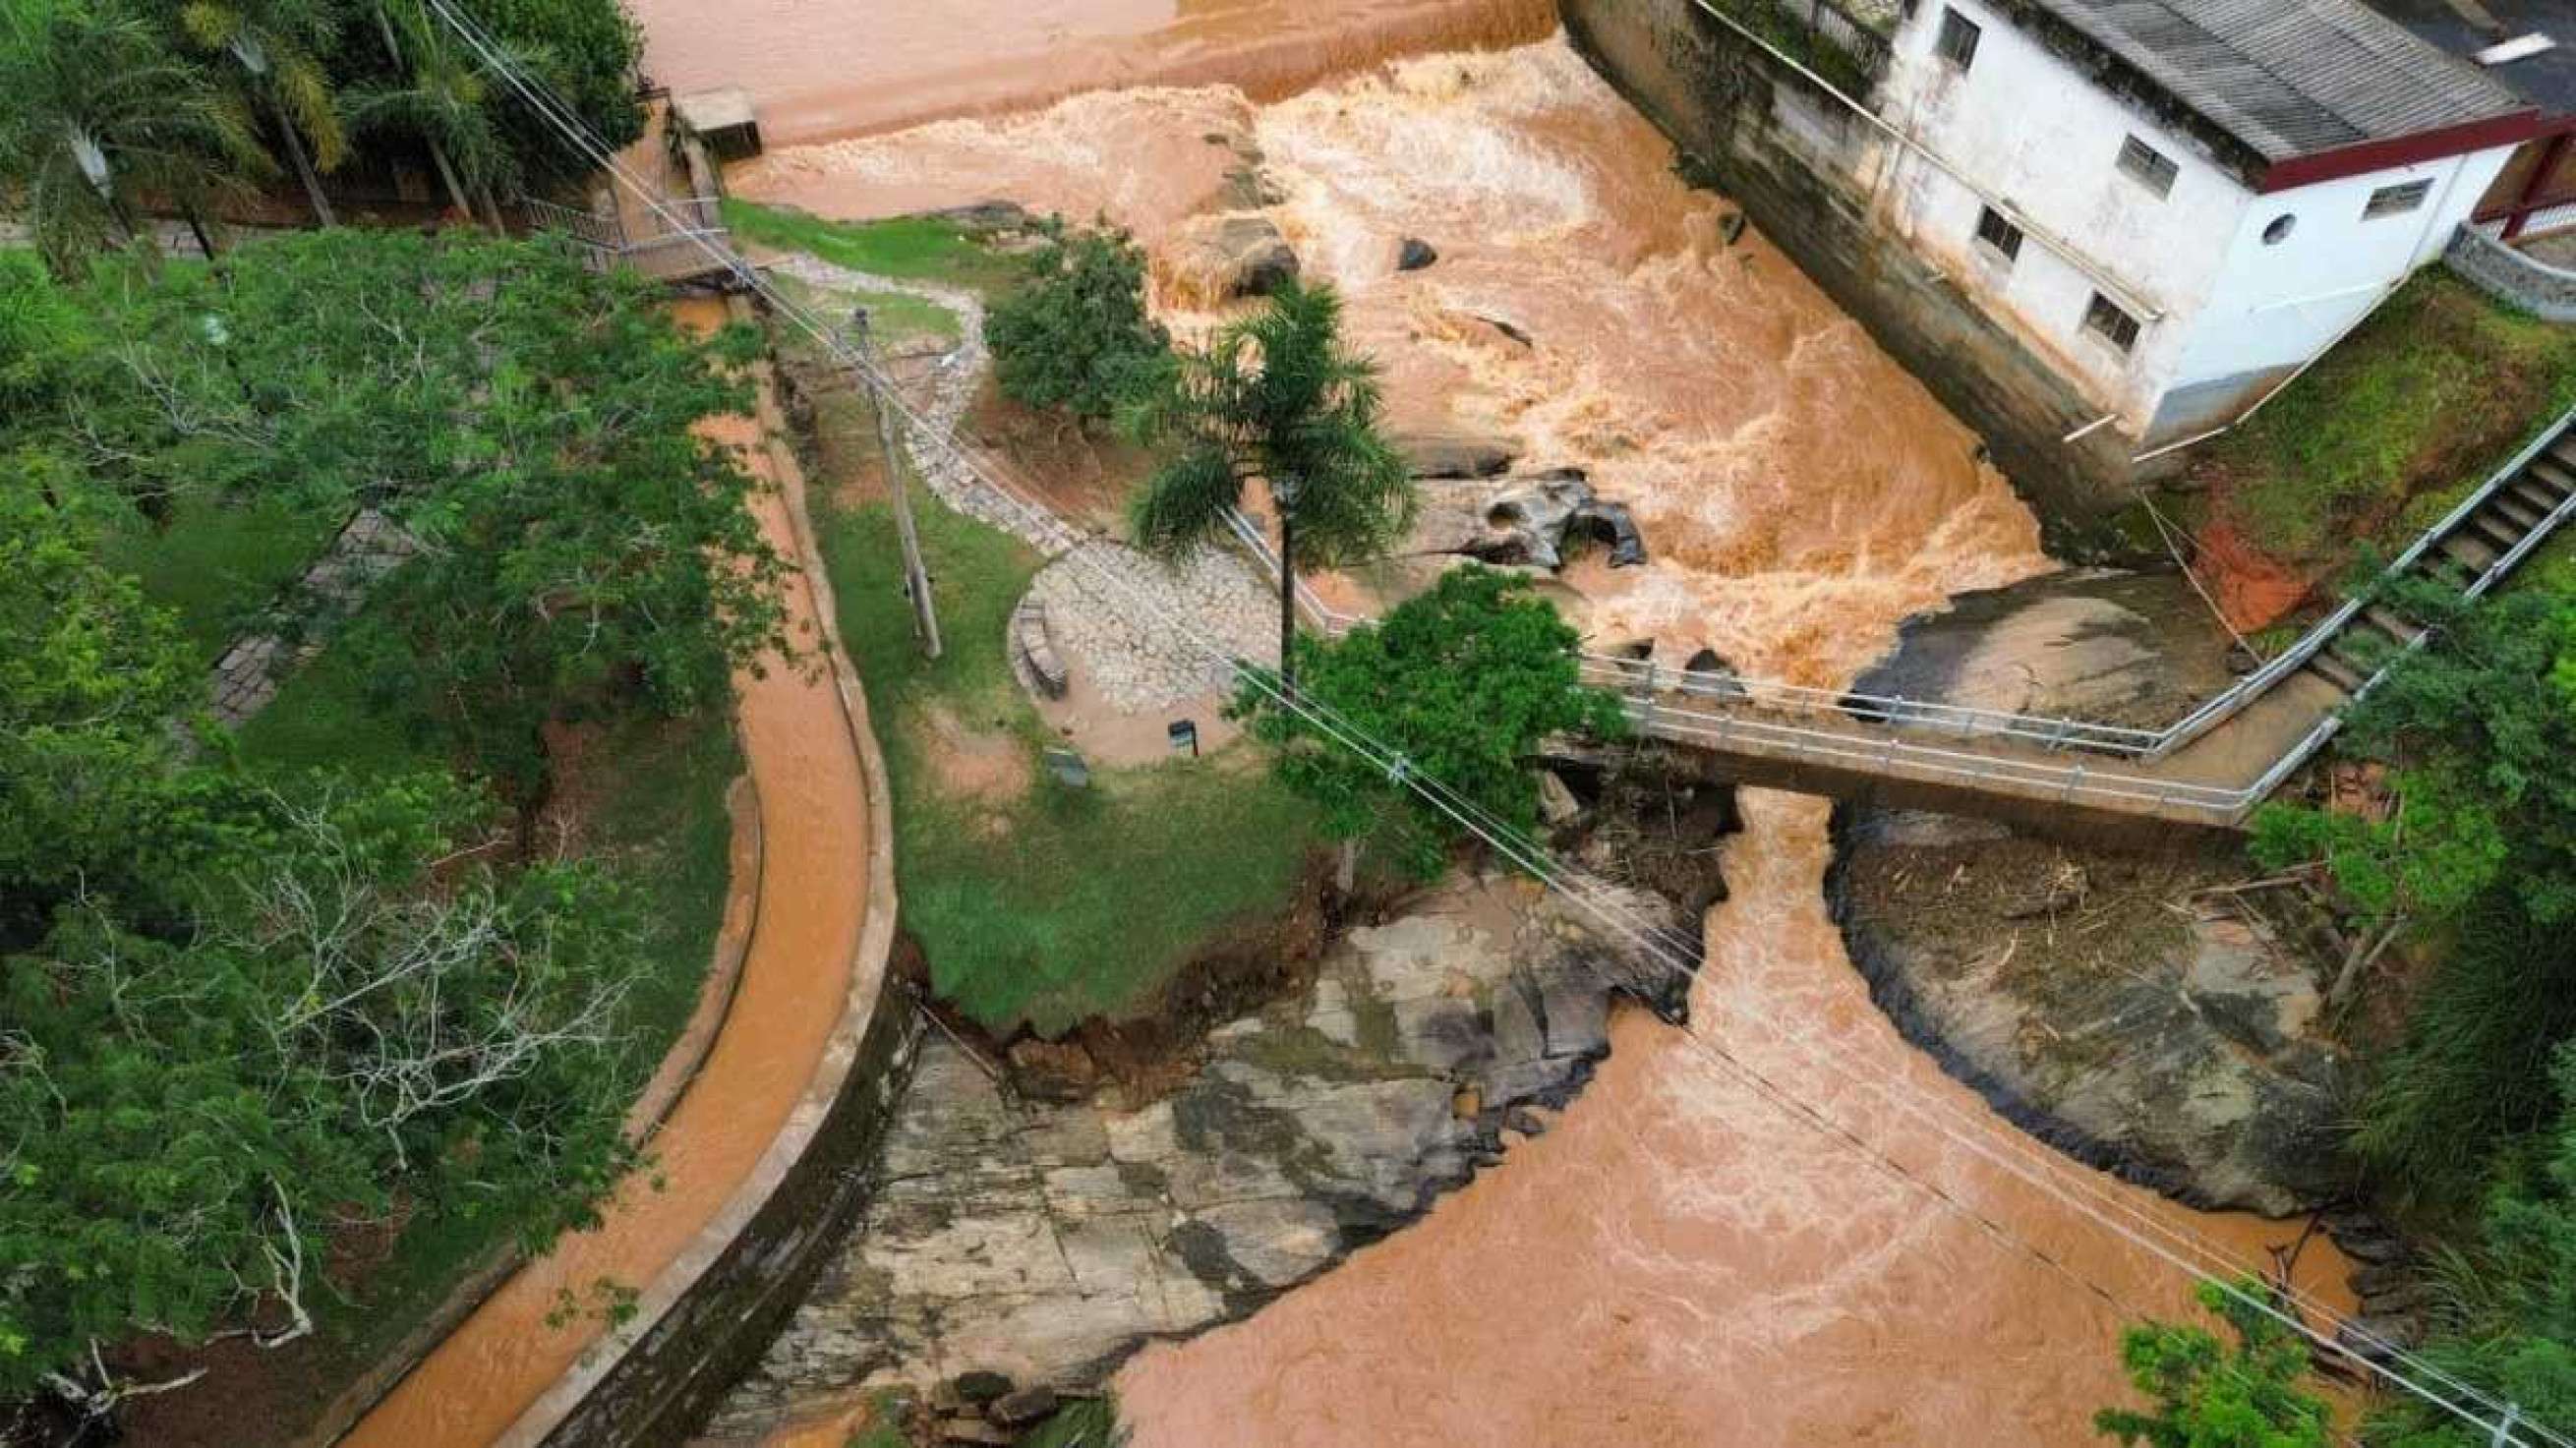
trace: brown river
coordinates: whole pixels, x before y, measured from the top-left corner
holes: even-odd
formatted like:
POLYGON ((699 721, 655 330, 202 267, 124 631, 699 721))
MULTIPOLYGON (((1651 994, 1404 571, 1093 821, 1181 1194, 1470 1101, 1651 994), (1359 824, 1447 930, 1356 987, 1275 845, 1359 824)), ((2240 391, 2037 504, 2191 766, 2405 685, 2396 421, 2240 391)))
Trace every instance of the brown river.
MULTIPOLYGON (((1397 422, 1451 422, 1515 436, 1530 464, 1576 463, 1637 514, 1656 562, 1590 586, 1584 622, 1598 642, 1652 638, 1664 658, 1711 646, 1748 671, 1835 684, 1885 650, 1906 614, 2046 569, 2034 522, 1961 425, 1759 235, 1722 242, 1723 201, 1673 178, 1671 149, 1518 0, 921 0, 638 0, 658 80, 749 87, 775 148, 729 178, 736 192, 851 218, 998 197, 1121 222, 1164 253, 1187 218, 1221 207, 1238 154, 1256 146, 1282 200, 1267 208, 1306 263, 1346 292, 1351 338, 1382 362, 1397 422), (1392 258, 1406 235, 1439 248, 1435 267, 1397 274, 1392 258)), ((1870 1002, 1824 910, 1825 804, 1756 792, 1722 862, 1733 898, 1710 915, 1692 1039, 1632 1012, 1601 1075, 1557 1125, 1395 1236, 1242 1323, 1139 1355, 1115 1383, 1140 1448, 1249 1444, 2063 1444, 2090 1441, 2093 1410, 2124 1396, 2112 1344, 2124 1317, 2182 1310, 2188 1278, 2101 1224, 2100 1213, 2196 1232, 2251 1262, 2297 1227, 2193 1214, 2045 1155, 1902 1042, 1870 1002), (1963 1142, 2045 1163, 2054 1191, 2005 1172, 1963 1142), (1712 1042, 1824 1119, 1779 1104, 1710 1052, 1712 1042)), ((2311 1247, 2302 1276, 2340 1295, 2332 1253, 2311 1247)), ((1186 278, 1165 274, 1164 301, 1186 301, 1186 278)))

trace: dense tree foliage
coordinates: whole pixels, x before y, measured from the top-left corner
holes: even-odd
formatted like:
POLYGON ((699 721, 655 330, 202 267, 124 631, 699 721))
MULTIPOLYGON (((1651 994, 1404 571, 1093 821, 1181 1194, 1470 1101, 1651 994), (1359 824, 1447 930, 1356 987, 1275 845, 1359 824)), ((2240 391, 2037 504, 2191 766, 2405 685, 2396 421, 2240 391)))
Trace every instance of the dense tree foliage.
POLYGON ((2286 1325, 2248 1301, 2266 1292, 2260 1283, 2245 1282, 2232 1291, 2203 1282, 2196 1292, 2203 1306, 2226 1322, 2236 1340, 2231 1348, 2203 1326, 2151 1321, 2131 1326, 2122 1335, 2121 1356, 2133 1386, 2153 1400, 2153 1412, 2108 1407, 2095 1415, 2098 1430, 2128 1445, 2146 1444, 2151 1448, 2326 1448, 2332 1423, 2325 1401, 2297 1386, 2309 1366, 2305 1346, 2286 1325))
POLYGON ((2565 927, 2576 914, 2576 777, 2565 766, 2576 754, 2576 572, 2561 564, 2471 607, 2436 586, 2409 587, 2386 601, 2439 628, 2435 644, 2404 656, 2349 718, 2338 745, 2345 755, 2382 766, 2393 803, 2384 820, 2298 807, 2267 808, 2257 819, 2256 855, 2275 867, 2321 859, 2362 940, 2413 928, 2442 958, 2413 1005, 2403 1045, 2385 1056, 2365 1095, 2355 1144, 2364 1163, 2400 1200, 2427 1204, 2476 1196, 2487 1159, 2504 1139, 2542 1124, 2550 1108, 2546 1068, 2551 1051, 2576 1028, 2576 954, 2565 927))
POLYGON ((988 309, 986 329, 1000 389, 1013 400, 1035 408, 1061 408, 1087 423, 1107 419, 1151 381, 1168 354, 1169 334, 1149 314, 1144 293, 1145 257, 1124 231, 1067 229, 1059 218, 1046 224, 1047 244, 1030 258, 1030 280, 988 309))
MULTIPOLYGON (((2347 757, 2379 765, 2394 801, 2384 820, 2284 807, 2258 819, 2257 853, 2273 865, 2321 860, 2344 907, 2368 930, 2413 929, 2432 965, 2407 1009, 2402 1041, 2381 1055, 2360 1099, 2353 1149, 2386 1203, 2404 1210, 2434 1240, 2432 1359, 2541 1422, 2576 1422, 2576 1113, 2568 1110, 2576 1076, 2576 832, 2576 582, 2576 570, 2563 563, 2535 570, 2503 593, 2470 607, 2436 587, 2409 587, 2384 600, 2439 628, 2431 646, 2403 657, 2350 717, 2338 746, 2347 757)), ((2490 1432, 2423 1405, 2401 1403, 2370 1425, 2371 1443, 2416 1448, 2487 1443, 2490 1432)))
MULTIPOLYGON (((16 0, 0 40, 0 195, 33 220, 43 251, 58 272, 74 274, 105 244, 150 247, 148 214, 162 208, 189 221, 203 246, 216 245, 214 218, 239 206, 254 183, 294 175, 318 220, 334 220, 327 176, 352 157, 376 172, 427 161, 457 210, 498 223, 498 201, 521 188, 541 190, 583 177, 590 166, 474 54, 424 0, 16 0)), ((467 10, 513 62, 537 78, 612 149, 634 141, 644 124, 637 93, 640 34, 616 0, 482 0, 467 10)))
POLYGON ((776 559, 742 505, 751 485, 730 454, 691 431, 697 417, 744 407, 748 396, 724 368, 751 344, 747 333, 725 333, 712 348, 683 337, 633 277, 597 275, 544 244, 330 231, 252 244, 229 266, 123 292, 88 351, 80 397, 66 412, 58 447, 146 504, 184 488, 280 499, 335 517, 362 506, 382 508, 420 540, 420 555, 385 581, 348 642, 371 655, 376 689, 415 703, 477 772, 496 779, 523 806, 542 799, 540 728, 633 698, 676 714, 722 698, 731 669, 754 661, 777 634, 776 559))
POLYGON ((1294 579, 1301 569, 1349 564, 1379 555, 1405 535, 1419 505, 1408 467, 1378 432, 1380 397, 1374 364, 1340 344, 1340 298, 1326 284, 1307 288, 1291 282, 1251 314, 1222 327, 1204 348, 1184 349, 1130 405, 1127 419, 1140 438, 1176 448, 1136 500, 1133 522, 1138 539, 1155 553, 1176 554, 1221 537, 1248 481, 1264 482, 1280 521, 1280 635, 1283 684, 1295 688, 1294 579))
POLYGON ((143 1331, 278 1344, 305 1333, 345 1233, 392 1230, 415 1215, 489 1216, 537 1239, 581 1219, 631 1157, 618 1128, 638 1067, 620 1015, 644 934, 639 903, 602 868, 510 849, 506 802, 527 810, 544 791, 543 725, 559 719, 721 707, 727 677, 780 644, 775 559, 744 509, 750 480, 694 423, 747 401, 729 372, 744 338, 690 339, 636 281, 598 277, 547 246, 327 231, 242 247, 223 267, 153 276, 112 264, 71 288, 0 256, 0 397, 34 404, 0 416, 0 1263, 0 1400, 40 1391, 93 1414, 140 1390, 119 1347, 143 1331), (419 543, 374 589, 333 647, 366 650, 384 716, 420 720, 460 767, 353 777, 250 768, 229 736, 200 715, 207 659, 106 557, 105 534, 149 529, 136 513, 184 496, 207 507, 260 499, 330 518, 378 506, 419 543))
MULTIPOLYGON (((1401 755, 1408 771, 1441 783, 1485 817, 1527 838, 1539 829, 1538 794, 1531 758, 1542 739, 1569 732, 1610 739, 1623 736, 1628 722, 1615 695, 1580 684, 1576 632, 1524 581, 1474 565, 1446 573, 1435 587, 1336 640, 1297 639, 1305 694, 1401 755)), ((1372 836, 1405 867, 1426 879, 1438 874, 1463 827, 1382 768, 1361 758, 1301 714, 1280 708, 1258 687, 1246 686, 1236 706, 1257 736, 1277 747, 1277 767, 1289 786, 1321 805, 1327 835, 1346 840, 1372 836)))
MULTIPOLYGON (((2438 1277, 2436 1332, 2428 1354, 2445 1371, 2522 1410, 2527 1421, 2558 1425, 2576 1423, 2576 1047, 2560 1047, 2552 1074, 2562 1108, 2550 1129, 2508 1153, 2470 1245, 2445 1254, 2438 1277)), ((2395 1403, 2368 1427, 2374 1448, 2485 1448, 2491 1434, 2409 1399, 2395 1403)))
POLYGON ((141 14, 79 0, 12 0, 11 22, 0 34, 0 196, 31 225, 40 251, 59 272, 76 273, 103 245, 130 245, 152 255, 146 207, 158 201, 175 207, 203 230, 204 218, 217 204, 238 198, 267 163, 254 140, 252 122, 199 62, 175 49, 162 29, 141 14))

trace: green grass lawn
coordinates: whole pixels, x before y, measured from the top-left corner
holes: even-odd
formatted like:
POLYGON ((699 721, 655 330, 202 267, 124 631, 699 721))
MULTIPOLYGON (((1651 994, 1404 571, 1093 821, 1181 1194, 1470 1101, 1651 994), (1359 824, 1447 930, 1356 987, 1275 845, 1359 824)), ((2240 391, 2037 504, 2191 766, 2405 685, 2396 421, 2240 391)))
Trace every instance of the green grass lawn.
POLYGON ((178 613, 184 632, 211 663, 231 639, 243 631, 320 555, 344 520, 272 501, 224 502, 201 492, 178 497, 166 526, 155 528, 138 513, 121 520, 103 539, 102 556, 109 565, 137 576, 148 600, 178 613))
POLYGON ((2216 506, 2261 550, 2287 562, 2330 570, 2351 558, 2358 543, 2391 553, 2442 516, 2535 432, 2576 400, 2576 332, 2503 307, 2438 268, 2428 268, 2251 421, 2216 443, 2202 470, 2216 482, 2216 506))
POLYGON ((779 249, 805 252, 838 266, 898 278, 936 281, 981 288, 1008 285, 1022 276, 1019 263, 984 246, 958 224, 936 217, 904 217, 857 223, 826 220, 796 209, 727 198, 722 202, 722 218, 739 239, 779 249))
POLYGON ((868 691, 895 790, 898 881, 905 925, 925 950, 937 990, 988 1028, 1058 1034, 1090 1015, 1118 1017, 1151 1007, 1156 990, 1195 955, 1236 928, 1273 918, 1291 900, 1306 854, 1318 837, 1310 811, 1247 757, 1172 761, 1142 768, 1095 769, 1089 790, 1066 789, 1041 770, 1011 799, 961 798, 945 788, 930 750, 934 707, 981 731, 1005 734, 1033 760, 1047 733, 1010 674, 1003 647, 1008 616, 1036 570, 1034 555, 1008 536, 929 504, 918 517, 947 648, 936 663, 920 657, 901 596, 899 546, 888 508, 820 508, 817 529, 838 596, 843 637, 868 691))

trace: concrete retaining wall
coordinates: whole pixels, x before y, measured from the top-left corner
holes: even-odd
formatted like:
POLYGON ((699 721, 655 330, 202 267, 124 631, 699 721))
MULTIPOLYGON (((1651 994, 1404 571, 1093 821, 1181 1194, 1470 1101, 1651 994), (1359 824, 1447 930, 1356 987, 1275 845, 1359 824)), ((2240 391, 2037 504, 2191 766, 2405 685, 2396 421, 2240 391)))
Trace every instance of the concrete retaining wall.
POLYGON ((2041 519, 2051 549, 2066 557, 2101 556, 2117 548, 2108 521, 2131 501, 2129 445, 2106 427, 2072 445, 2060 440, 2100 414, 2001 326, 1990 320, 1875 216, 1870 190, 1888 147, 1879 134, 1829 95, 1687 0, 1561 0, 1565 28, 1579 52, 1681 149, 1689 166, 1742 206, 1753 223, 1987 443, 1994 458, 2041 519))
POLYGON ((813 589, 824 646, 869 795, 868 897, 844 1012, 801 1100, 745 1185, 672 1265, 640 1294, 637 1316, 608 1337, 528 1411, 504 1443, 541 1443, 550 1448, 637 1448, 683 1442, 783 1324, 863 1205, 868 1161, 903 1091, 924 1019, 905 988, 890 978, 889 962, 896 921, 890 789, 864 696, 838 635, 833 593, 805 506, 804 476, 782 440, 785 423, 764 377, 759 408, 772 463, 784 490, 806 583, 813 589))
POLYGON ((2576 273, 2550 266, 2464 225, 2455 231, 2443 262, 2457 274, 2497 299, 2557 323, 2576 322, 2576 273))

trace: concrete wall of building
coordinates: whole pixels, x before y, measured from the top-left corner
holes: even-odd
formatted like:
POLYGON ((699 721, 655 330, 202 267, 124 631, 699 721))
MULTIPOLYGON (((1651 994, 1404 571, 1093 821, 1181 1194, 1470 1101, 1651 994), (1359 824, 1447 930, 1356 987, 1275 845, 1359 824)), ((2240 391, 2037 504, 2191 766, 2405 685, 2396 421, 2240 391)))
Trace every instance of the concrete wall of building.
POLYGON ((2060 439, 2100 416, 2102 408, 1875 214, 1873 192, 1894 148, 1878 131, 1688 0, 1562 0, 1568 35, 1594 66, 1680 148, 1687 167, 1743 206, 1750 219, 1960 418, 1984 437, 1997 463, 2034 508, 2060 556, 2101 556, 2118 548, 2108 519, 2132 501, 2130 444, 2106 427, 2070 445, 2060 439))
POLYGON ((2452 235, 2511 156, 2511 147, 2497 148, 2253 197, 2229 246, 2217 282, 2191 321, 2189 341, 2146 437, 2152 443, 2190 435, 2228 419, 2305 361, 2329 347, 2417 268, 2439 258, 2452 235), (2370 197, 2380 189, 2419 181, 2430 183, 2425 201, 2410 212, 2365 217, 2370 197))
POLYGON ((2335 340, 2416 267, 2430 262, 2512 155, 2507 147, 2259 196, 2200 139, 2161 120, 2134 96, 2111 90, 2010 19, 1994 0, 1925 0, 1900 26, 1876 109, 1953 167, 1910 156, 1899 160, 1883 193, 1887 222, 1991 309, 2143 445, 2154 446, 2217 426, 2335 340), (1986 197, 2001 197, 2066 246, 2064 254, 2028 238, 2012 261, 1974 239, 1986 197), (2140 315, 2138 341, 2125 353, 2083 326, 2096 290, 2140 315), (2117 167, 2125 137, 2135 137, 2177 168, 2163 197, 2117 167), (1945 12, 1954 11, 1980 28, 1973 64, 1964 71, 1936 51, 1945 12), (2363 219, 2375 190, 2422 180, 2432 191, 2413 212, 2363 219))
POLYGON ((2134 438, 2144 433, 2165 390, 2183 377, 2198 309, 2217 286, 2253 196, 2243 182, 2191 140, 2110 93, 1982 0, 1925 0, 1900 28, 1878 109, 1957 170, 1958 177, 1917 156, 1901 161, 1887 196, 1888 222, 1988 305, 2134 438), (2077 255, 2072 258, 2028 236, 2011 262, 1974 238, 1984 201, 1979 192, 2006 200, 2077 255), (2124 138, 2133 136, 2173 163, 2178 175, 2162 197, 2116 167, 2124 138), (2138 317, 2140 333, 2126 352, 2085 328, 2083 319, 2097 291, 2138 317), (1955 11, 1981 29, 1973 64, 1964 71, 1935 52, 1945 12, 1955 11))

